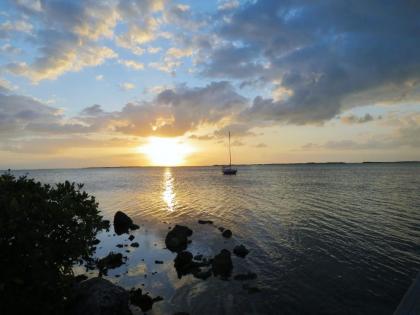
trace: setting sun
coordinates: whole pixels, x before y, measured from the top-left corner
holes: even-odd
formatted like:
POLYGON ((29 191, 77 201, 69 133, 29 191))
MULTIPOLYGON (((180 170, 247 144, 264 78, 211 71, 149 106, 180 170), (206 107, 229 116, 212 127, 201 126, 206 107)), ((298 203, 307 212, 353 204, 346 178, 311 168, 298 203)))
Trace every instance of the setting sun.
POLYGON ((157 166, 175 166, 180 165, 184 163, 187 156, 193 152, 194 152, 194 148, 186 143, 182 142, 178 139, 166 138, 150 137, 147 144, 140 146, 137 150, 138 152, 146 155, 149 159, 151 164, 157 166))

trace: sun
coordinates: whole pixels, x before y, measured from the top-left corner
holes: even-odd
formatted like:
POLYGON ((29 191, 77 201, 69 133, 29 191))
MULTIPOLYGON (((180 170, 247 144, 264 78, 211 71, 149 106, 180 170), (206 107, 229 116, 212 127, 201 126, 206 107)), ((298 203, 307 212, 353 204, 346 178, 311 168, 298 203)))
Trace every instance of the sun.
POLYGON ((184 163, 187 156, 194 152, 194 148, 188 144, 180 141, 179 139, 173 138, 167 138, 151 137, 148 139, 148 143, 137 148, 137 152, 147 155, 152 165, 157 166, 174 166, 181 165, 184 163))

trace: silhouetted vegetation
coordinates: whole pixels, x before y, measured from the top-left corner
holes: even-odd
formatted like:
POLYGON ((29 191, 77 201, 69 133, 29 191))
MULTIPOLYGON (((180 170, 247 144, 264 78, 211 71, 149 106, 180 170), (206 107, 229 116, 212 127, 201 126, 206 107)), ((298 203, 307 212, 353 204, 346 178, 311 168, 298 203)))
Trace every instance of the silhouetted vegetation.
POLYGON ((26 177, 15 178, 11 173, 0 175, 0 314, 62 314, 67 297, 74 278, 72 269, 74 264, 90 257, 93 253, 98 242, 96 238, 97 232, 109 226, 109 222, 102 220, 94 197, 81 190, 84 185, 67 182, 61 183, 54 186, 42 184, 26 177))

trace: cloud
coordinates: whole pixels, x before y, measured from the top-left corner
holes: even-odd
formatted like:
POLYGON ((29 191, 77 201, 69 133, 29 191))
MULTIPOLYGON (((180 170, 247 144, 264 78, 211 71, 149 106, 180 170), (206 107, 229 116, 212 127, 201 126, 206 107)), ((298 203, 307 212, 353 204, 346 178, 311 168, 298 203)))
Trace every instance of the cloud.
POLYGON ((132 83, 127 82, 119 84, 119 86, 122 90, 126 91, 131 90, 135 88, 135 85, 132 83))
MULTIPOLYGON (((69 71, 79 71, 83 68, 97 66, 119 55, 109 47, 103 44, 105 39, 114 41, 117 45, 130 49, 137 54, 141 54, 146 50, 139 45, 154 40, 158 35, 159 22, 154 14, 163 9, 163 1, 144 0, 139 2, 129 0, 97 2, 93 0, 81 1, 47 1, 31 2, 22 0, 15 2, 15 7, 31 20, 32 25, 24 20, 18 20, 14 22, 7 21, 0 25, 0 37, 6 37, 15 31, 31 33, 31 42, 36 44, 37 52, 32 62, 14 62, 6 66, 8 70, 17 75, 25 76, 35 83, 45 79, 52 80, 69 71), (117 24, 125 24, 128 30, 114 34, 117 24)), ((140 69, 140 63, 129 63, 122 64, 140 69)))
POLYGON ((361 141, 357 141, 352 139, 332 140, 326 142, 322 144, 308 143, 302 146, 301 149, 306 151, 323 150, 339 150, 343 151, 360 150, 395 150, 399 148, 405 147, 417 149, 420 149, 420 112, 415 112, 395 118, 394 117, 396 127, 390 133, 386 134, 370 136, 368 139, 361 141))
MULTIPOLYGON (((248 3, 233 10, 229 18, 217 26, 216 30, 220 45, 214 48, 206 48, 208 56, 200 65, 202 74, 209 77, 230 78, 237 80, 259 80, 274 89, 281 88, 289 93, 281 99, 271 99, 262 95, 254 100, 251 107, 244 112, 248 120, 267 120, 295 124, 319 124, 329 120, 351 107, 369 105, 382 98, 377 90, 391 88, 401 92, 406 89, 408 82, 418 91, 420 90, 420 43, 416 41, 417 35, 419 5, 415 2, 394 2, 385 4, 381 1, 368 1, 353 7, 350 11, 346 1, 315 2, 308 0, 299 2, 262 0, 248 3), (357 103, 351 99, 358 95, 357 103)), ((410 95, 404 95, 404 102, 410 102, 410 95)), ((217 16, 220 20, 222 15, 217 16)))
POLYGON ((260 143, 255 146, 257 148, 267 148, 268 146, 264 143, 260 143))
POLYGON ((140 70, 144 69, 144 64, 137 62, 133 60, 119 60, 118 62, 129 68, 136 70, 140 70))
POLYGON ((180 136, 199 127, 207 124, 216 125, 221 123, 242 109, 246 104, 246 99, 235 92, 234 88, 227 82, 213 82, 203 87, 191 88, 184 86, 179 86, 174 89, 168 89, 161 92, 150 102, 130 103, 124 106, 121 111, 112 113, 114 121, 119 121, 114 130, 124 133, 139 136, 180 136))
POLYGON ((240 4, 238 0, 228 0, 230 1, 225 1, 221 2, 218 6, 218 10, 223 11, 235 9, 238 7, 239 7, 240 4))
POLYGON ((382 119, 382 116, 377 116, 379 117, 375 118, 371 115, 368 113, 361 117, 356 116, 352 114, 347 116, 341 117, 341 122, 343 122, 345 124, 358 124, 370 122, 376 119, 378 120, 382 119))
POLYGON ((1 24, 0 25, 0 38, 11 38, 13 34, 14 33, 18 32, 23 33, 29 33, 32 31, 33 27, 31 24, 24 20, 17 20, 15 21, 6 21, 1 24))

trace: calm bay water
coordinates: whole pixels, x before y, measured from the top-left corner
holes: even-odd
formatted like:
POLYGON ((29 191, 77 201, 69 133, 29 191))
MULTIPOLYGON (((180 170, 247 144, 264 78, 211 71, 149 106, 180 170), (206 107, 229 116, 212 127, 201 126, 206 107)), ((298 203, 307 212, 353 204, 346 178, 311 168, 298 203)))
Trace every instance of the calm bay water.
POLYGON ((126 212, 142 227, 133 234, 140 245, 138 249, 114 247, 119 243, 129 244, 126 236, 113 236, 109 233, 100 234, 101 243, 96 255, 104 256, 111 250, 124 253, 128 257, 127 264, 109 272, 108 279, 127 288, 137 286, 143 288, 154 296, 161 295, 165 300, 155 304, 150 314, 171 314, 178 310, 197 314, 392 314, 412 280, 420 269, 420 164, 347 164, 343 165, 288 165, 239 167, 238 176, 222 176, 220 169, 215 167, 145 168, 121 168, 19 171, 15 174, 26 174, 43 182, 51 183, 67 180, 85 183, 85 190, 95 195, 104 216, 110 220, 118 209, 126 212), (178 279, 173 266, 174 255, 164 248, 164 238, 169 228, 177 223, 189 226, 194 232, 189 250, 194 254, 215 255, 223 248, 231 249, 238 244, 245 244, 252 252, 244 259, 234 257, 234 274, 252 271, 259 277, 248 284, 260 287, 261 293, 249 294, 242 287, 244 282, 211 278, 205 281, 188 276, 178 279), (233 230, 233 239, 224 240, 217 229, 219 225, 233 230), (197 219, 209 219, 215 221, 215 226, 197 225, 197 219), (155 265, 155 259, 165 260, 163 265, 155 265))

